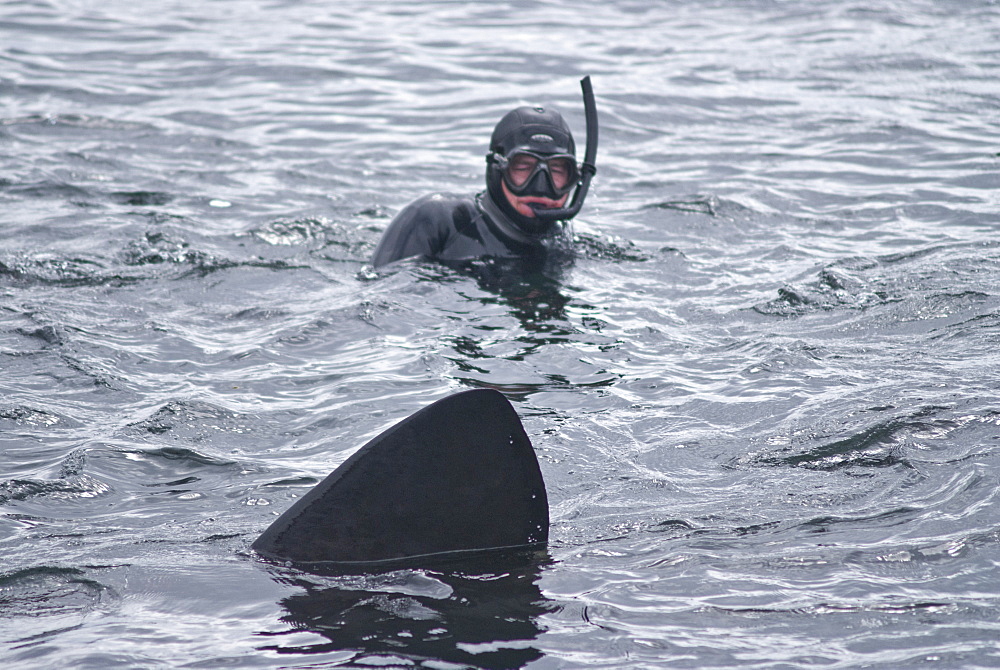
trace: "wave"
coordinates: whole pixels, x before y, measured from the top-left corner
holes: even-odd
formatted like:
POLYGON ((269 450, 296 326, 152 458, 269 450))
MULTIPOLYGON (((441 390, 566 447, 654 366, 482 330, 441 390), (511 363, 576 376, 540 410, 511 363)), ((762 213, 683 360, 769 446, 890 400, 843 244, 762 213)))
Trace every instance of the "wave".
POLYGON ((68 479, 43 480, 39 479, 10 479, 6 481, 0 482, 0 506, 13 502, 21 502, 41 498, 47 498, 67 500, 96 498, 106 496, 112 492, 113 488, 105 482, 89 475, 81 474, 68 479))
MULTIPOLYGON (((128 424, 124 433, 134 435, 160 435, 169 432, 191 439, 221 432, 242 434, 252 431, 254 423, 252 419, 210 403, 190 400, 175 400, 167 403, 159 408, 148 418, 128 424)), ((165 447, 143 452, 150 456, 167 458, 173 460, 188 460, 194 463, 209 465, 231 465, 232 461, 218 459, 200 454, 190 449, 173 447, 165 447)))
POLYGON ((112 588, 88 577, 86 572, 82 569, 51 566, 37 566, 0 574, 0 618, 21 616, 34 617, 87 613, 108 600, 116 600, 119 596, 112 588))
POLYGON ((760 453, 739 459, 744 462, 767 466, 800 467, 815 470, 837 470, 859 468, 915 467, 907 452, 906 446, 914 434, 924 434, 946 430, 957 425, 948 419, 926 419, 943 407, 929 406, 904 416, 893 417, 878 421, 844 438, 828 442, 795 453, 791 447, 785 447, 777 451, 760 453))

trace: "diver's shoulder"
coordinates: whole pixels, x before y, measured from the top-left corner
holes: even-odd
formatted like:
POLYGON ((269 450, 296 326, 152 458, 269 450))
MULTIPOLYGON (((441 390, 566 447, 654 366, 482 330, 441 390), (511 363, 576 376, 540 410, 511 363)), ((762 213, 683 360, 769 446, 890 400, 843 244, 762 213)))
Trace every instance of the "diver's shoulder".
POLYGON ((426 211, 451 211, 457 208, 464 207, 474 207, 474 202, 473 197, 450 193, 429 193, 414 200, 405 207, 405 209, 414 209, 426 211))
POLYGON ((398 212, 394 220, 401 225, 438 226, 436 227, 451 226, 456 217, 460 219, 471 219, 475 211, 475 202, 472 197, 446 193, 432 193, 420 197, 411 202, 398 212))

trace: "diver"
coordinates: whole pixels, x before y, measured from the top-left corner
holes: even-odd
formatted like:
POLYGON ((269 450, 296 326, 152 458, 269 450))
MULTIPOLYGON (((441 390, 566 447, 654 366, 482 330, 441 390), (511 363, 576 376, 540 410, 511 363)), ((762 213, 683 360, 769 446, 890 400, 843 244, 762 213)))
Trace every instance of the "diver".
POLYGON ((493 130, 487 155, 486 190, 473 197, 433 194, 422 197, 404 207, 387 227, 373 254, 371 262, 375 269, 400 259, 418 257, 450 264, 458 264, 479 259, 543 258, 551 252, 571 248, 571 234, 567 223, 579 212, 596 169, 594 163, 597 141, 597 116, 589 76, 582 80, 587 126, 587 142, 584 162, 577 163, 573 138, 569 127, 558 111, 550 107, 519 107, 506 114, 493 130))

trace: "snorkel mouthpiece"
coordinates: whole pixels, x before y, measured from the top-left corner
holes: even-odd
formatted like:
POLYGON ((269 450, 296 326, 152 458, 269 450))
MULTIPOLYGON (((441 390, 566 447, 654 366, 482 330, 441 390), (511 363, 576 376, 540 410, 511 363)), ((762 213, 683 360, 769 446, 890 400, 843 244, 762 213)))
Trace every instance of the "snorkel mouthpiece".
POLYGON ((543 222, 551 222, 571 219, 579 213, 587 194, 592 177, 596 174, 596 166, 595 162, 598 139, 598 122, 595 99, 589 75, 581 80, 585 111, 587 140, 584 161, 580 166, 581 178, 571 203, 567 207, 559 208, 546 208, 539 204, 533 203, 529 205, 533 211, 536 218, 543 222))

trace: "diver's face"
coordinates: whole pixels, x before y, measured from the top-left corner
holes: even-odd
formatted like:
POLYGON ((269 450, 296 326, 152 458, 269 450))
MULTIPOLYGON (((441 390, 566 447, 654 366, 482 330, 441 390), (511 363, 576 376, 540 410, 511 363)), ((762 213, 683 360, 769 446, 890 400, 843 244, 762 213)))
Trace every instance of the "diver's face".
POLYGON ((518 196, 512 193, 502 179, 501 182, 504 194, 510 204, 518 213, 526 217, 535 218, 535 213, 530 204, 535 203, 546 209, 560 208, 564 206, 568 198, 568 194, 564 195, 558 199, 552 199, 544 197, 534 196, 518 196))

